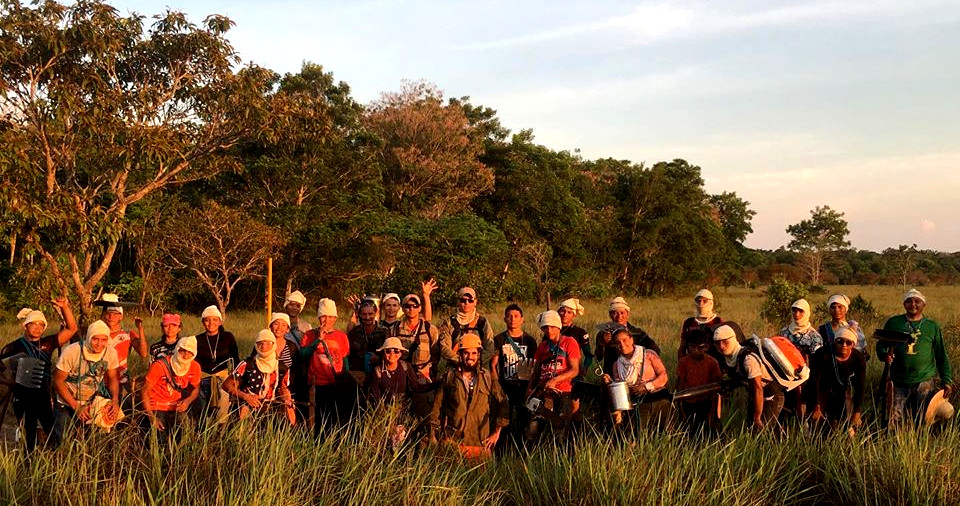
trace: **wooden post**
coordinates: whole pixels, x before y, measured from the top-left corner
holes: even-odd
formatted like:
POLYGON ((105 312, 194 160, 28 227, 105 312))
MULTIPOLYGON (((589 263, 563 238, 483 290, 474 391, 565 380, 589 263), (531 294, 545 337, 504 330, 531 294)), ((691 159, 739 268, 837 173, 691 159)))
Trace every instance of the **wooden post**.
POLYGON ((272 273, 272 256, 267 261, 267 269, 266 292, 266 327, 269 328, 272 316, 272 273))

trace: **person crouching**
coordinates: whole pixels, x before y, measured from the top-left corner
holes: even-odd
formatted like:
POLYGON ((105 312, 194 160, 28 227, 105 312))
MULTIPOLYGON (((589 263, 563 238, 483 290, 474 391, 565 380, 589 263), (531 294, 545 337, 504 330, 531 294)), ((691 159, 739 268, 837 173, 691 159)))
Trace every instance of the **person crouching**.
POLYGON ((489 458, 503 428, 510 424, 509 403, 499 384, 490 372, 481 366, 482 343, 479 336, 473 333, 462 336, 457 354, 459 362, 442 376, 429 421, 431 442, 436 443, 438 439, 456 445, 463 456, 469 458, 489 458))
POLYGON ((225 391, 240 402, 239 418, 243 419, 251 415, 251 413, 268 411, 272 407, 281 409, 292 426, 296 423, 295 411, 289 387, 290 373, 286 365, 278 359, 276 352, 277 338, 270 329, 263 329, 258 334, 255 344, 255 354, 241 363, 223 385, 225 391))
POLYGON ((199 364, 194 359, 197 352, 197 342, 195 336, 187 336, 178 341, 171 356, 163 356, 151 363, 145 379, 145 384, 141 394, 144 408, 152 426, 159 431, 168 432, 176 425, 186 421, 190 407, 199 396, 199 389, 201 372, 199 364))
MULTIPOLYGON (((606 386, 614 382, 624 382, 629 390, 630 400, 634 403, 637 428, 668 428, 672 420, 672 406, 667 388, 668 374, 657 352, 635 345, 633 337, 627 329, 621 329, 614 334, 613 341, 618 347, 620 355, 615 363, 611 374, 603 374, 602 380, 606 386)), ((620 427, 624 422, 625 410, 614 410, 612 413, 614 424, 620 427)))

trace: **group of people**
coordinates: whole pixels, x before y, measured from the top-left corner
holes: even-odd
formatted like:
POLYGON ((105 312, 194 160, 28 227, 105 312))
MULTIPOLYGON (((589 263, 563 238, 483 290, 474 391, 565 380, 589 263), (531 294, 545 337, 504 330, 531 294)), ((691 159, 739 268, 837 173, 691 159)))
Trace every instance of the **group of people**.
MULTIPOLYGON (((331 298, 319 299, 315 329, 300 316, 308 300, 299 290, 286 295, 283 311, 272 314, 268 328, 260 329, 250 354, 242 360, 235 336, 223 328, 223 314, 213 305, 200 314, 204 331, 194 336, 181 336, 181 315, 163 314, 159 339, 149 346, 141 319, 134 319, 136 330, 122 327, 124 304, 113 294, 104 294, 96 304, 104 308, 100 319, 88 324, 84 339, 69 343, 79 329, 66 299, 52 301, 64 320, 58 333, 43 336, 48 324, 42 312, 26 308, 20 312, 24 334, 0 350, 0 366, 16 370, 12 388, 13 403, 29 451, 36 447, 38 425, 56 445, 69 425, 109 429, 133 412, 143 413, 143 423, 167 434, 186 421, 225 423, 232 418, 275 416, 295 426, 312 422, 314 431, 347 422, 366 405, 397 400, 405 402, 419 425, 394 427, 401 439, 408 434, 455 445, 466 456, 488 456, 507 430, 520 441, 533 442, 544 429, 564 431, 581 420, 584 400, 597 405, 615 431, 670 427, 679 423, 693 431, 716 431, 727 392, 734 386, 746 386, 746 420, 757 430, 780 425, 784 412, 831 427, 857 428, 861 425, 867 357, 865 336, 858 323, 846 317, 851 301, 841 293, 828 298, 830 320, 816 329, 810 322, 812 308, 803 298, 792 305, 792 320, 774 338, 747 338, 738 325, 715 314, 713 293, 705 289, 694 295, 695 314, 682 323, 674 392, 656 340, 629 322, 631 308, 623 297, 614 298, 608 305, 609 321, 595 327, 596 339, 574 321, 586 311, 576 297, 536 316, 540 337, 524 332, 524 309, 512 303, 502 313, 506 329, 495 336, 489 319, 477 310, 477 292, 469 286, 457 291, 456 313, 434 325, 430 297, 437 285, 430 279, 418 293, 349 298, 353 306, 346 332, 337 329, 338 308, 331 298), (126 362, 132 350, 150 362, 143 380, 130 377, 126 362)), ((952 374, 939 324, 923 315, 926 299, 918 290, 909 290, 902 299, 906 313, 889 319, 884 328, 908 336, 901 341, 879 341, 876 356, 887 365, 886 379, 892 383, 890 425, 898 428, 916 421, 923 415, 951 416, 952 374)))

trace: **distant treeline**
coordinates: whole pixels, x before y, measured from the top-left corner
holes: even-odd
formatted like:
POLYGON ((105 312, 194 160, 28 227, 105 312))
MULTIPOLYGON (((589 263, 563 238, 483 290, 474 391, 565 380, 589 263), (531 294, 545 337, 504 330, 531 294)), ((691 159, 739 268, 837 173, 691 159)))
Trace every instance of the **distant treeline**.
MULTIPOLYGON (((353 100, 349 86, 318 65, 306 63, 299 73, 282 75, 252 64, 235 71, 237 61, 225 34, 232 24, 225 17, 212 15, 196 26, 176 11, 160 15, 146 32, 139 17, 124 18, 105 2, 83 0, 66 6, 49 1, 37 8, 13 2, 1 11, 9 51, 0 70, 0 234, 6 238, 0 246, 0 305, 34 304, 69 290, 88 312, 95 293, 105 288, 156 309, 171 305, 257 307, 263 303, 265 260, 272 257, 276 292, 293 288, 334 297, 350 293, 417 290, 423 280, 434 276, 442 287, 436 301, 443 304, 460 285, 472 284, 485 300, 544 300, 548 294, 576 293, 584 297, 663 293, 694 286, 765 284, 776 274, 802 278, 798 257, 788 251, 762 252, 743 247, 755 213, 734 193, 708 194, 699 168, 681 159, 650 164, 611 159, 585 160, 575 152, 553 150, 535 143, 532 131, 510 132, 501 125, 495 110, 471 103, 468 97, 447 98, 433 85, 414 81, 366 106, 353 100)), ((834 243, 807 253, 823 282, 894 283, 957 282, 959 256, 901 248, 897 253, 835 252, 834 243)), ((801 241, 790 248, 801 251, 810 246, 801 241)))

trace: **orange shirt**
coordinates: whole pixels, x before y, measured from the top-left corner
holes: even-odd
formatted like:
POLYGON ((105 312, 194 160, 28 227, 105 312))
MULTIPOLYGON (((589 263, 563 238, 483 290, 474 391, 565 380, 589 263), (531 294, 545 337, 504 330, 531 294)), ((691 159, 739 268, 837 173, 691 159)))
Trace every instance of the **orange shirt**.
MULTIPOLYGON (((310 358, 308 369, 308 379, 313 385, 320 386, 335 384, 335 376, 344 370, 344 360, 349 354, 349 342, 346 334, 338 330, 333 330, 325 335, 323 339, 318 342, 315 349, 310 358)), ((321 331, 316 328, 305 333, 300 343, 302 348, 308 347, 318 341, 321 331)))
MULTIPOLYGON (((170 383, 170 376, 165 365, 161 359, 151 363, 145 380, 153 385, 150 391, 150 409, 161 411, 170 411, 176 409, 178 403, 181 399, 181 393, 170 383)), ((186 374, 182 376, 175 376, 174 380, 180 388, 186 388, 189 384, 193 388, 199 388, 201 372, 199 364, 194 360, 191 364, 186 374)))

